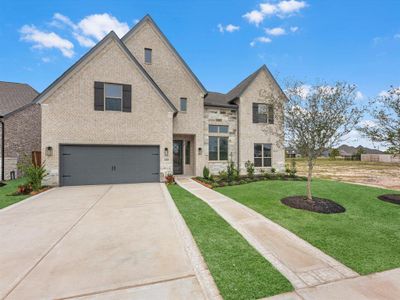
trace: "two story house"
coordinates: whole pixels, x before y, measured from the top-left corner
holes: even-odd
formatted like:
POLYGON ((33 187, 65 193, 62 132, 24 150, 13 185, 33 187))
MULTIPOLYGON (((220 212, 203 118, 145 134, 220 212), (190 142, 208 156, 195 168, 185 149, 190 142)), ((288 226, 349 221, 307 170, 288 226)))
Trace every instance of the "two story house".
POLYGON ((161 181, 167 174, 201 176, 204 166, 209 167, 213 174, 225 169, 229 160, 233 160, 243 174, 246 161, 253 161, 257 170, 271 168, 282 169, 284 165, 284 148, 277 133, 282 131, 282 123, 278 117, 282 106, 271 98, 284 100, 284 94, 265 65, 261 67, 226 94, 208 91, 185 62, 148 14, 121 39, 114 32, 110 33, 37 97, 36 101, 42 105, 42 156, 49 174, 46 179, 47 184, 57 185, 105 184, 161 181))

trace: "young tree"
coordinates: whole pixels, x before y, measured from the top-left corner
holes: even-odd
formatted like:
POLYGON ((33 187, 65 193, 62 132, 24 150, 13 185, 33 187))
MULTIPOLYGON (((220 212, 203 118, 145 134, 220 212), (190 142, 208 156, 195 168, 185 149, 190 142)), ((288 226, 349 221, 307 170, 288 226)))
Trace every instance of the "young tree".
POLYGON ((287 143, 299 151, 301 155, 307 159, 308 172, 307 179, 307 200, 312 201, 311 180, 316 159, 326 150, 331 148, 335 145, 340 142, 343 137, 355 128, 362 115, 362 109, 357 108, 355 104, 356 94, 356 86, 342 82, 338 82, 332 86, 324 84, 319 84, 312 86, 307 86, 306 92, 302 83, 297 82, 289 85, 286 91, 287 98, 287 102, 285 106, 285 131, 287 143))
POLYGON ((390 148, 393 154, 400 154, 400 88, 392 88, 384 95, 373 99, 371 105, 372 109, 370 113, 374 119, 372 124, 368 124, 359 128, 360 131, 374 142, 381 142, 390 148))
POLYGON ((332 160, 335 160, 337 156, 340 156, 340 153, 338 148, 332 148, 329 154, 329 155, 332 160))

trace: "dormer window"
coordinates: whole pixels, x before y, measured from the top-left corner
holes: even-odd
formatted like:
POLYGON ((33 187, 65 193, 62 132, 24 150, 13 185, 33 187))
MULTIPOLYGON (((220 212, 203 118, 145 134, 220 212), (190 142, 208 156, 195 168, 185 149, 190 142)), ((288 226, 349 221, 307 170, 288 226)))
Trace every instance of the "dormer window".
POLYGON ((151 64, 152 62, 152 49, 148 48, 145 48, 144 51, 144 59, 146 64, 151 64))

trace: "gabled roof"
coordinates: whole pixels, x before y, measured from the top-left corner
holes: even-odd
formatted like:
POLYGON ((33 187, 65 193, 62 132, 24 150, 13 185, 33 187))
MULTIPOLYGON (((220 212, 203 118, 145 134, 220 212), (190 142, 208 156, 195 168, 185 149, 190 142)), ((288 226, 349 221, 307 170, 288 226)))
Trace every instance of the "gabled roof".
POLYGON ((108 34, 99 42, 84 55, 51 84, 40 94, 33 101, 40 103, 48 93, 52 90, 79 66, 85 62, 91 54, 95 53, 100 47, 108 41, 112 40, 116 42, 128 56, 133 63, 137 66, 142 73, 149 81, 155 88, 160 95, 166 103, 171 109, 175 113, 178 111, 173 104, 143 67, 132 54, 122 41, 119 38, 113 30, 108 34))
POLYGON ((38 95, 37 91, 27 84, 21 83, 17 83, 0 81, 0 116, 4 117, 11 113, 15 111, 23 108, 31 104, 34 98, 38 95))
POLYGON ((129 38, 131 36, 146 22, 150 22, 160 35, 166 42, 171 49, 184 66, 203 92, 206 95, 207 91, 201 82, 198 78, 193 72, 171 43, 151 17, 148 13, 133 27, 123 36, 121 40, 125 43, 129 38))
POLYGON ((204 104, 206 106, 220 107, 231 108, 237 108, 237 106, 238 105, 229 103, 229 100, 226 94, 224 94, 216 92, 208 92, 206 96, 205 95, 204 104))
POLYGON ((282 94, 286 97, 284 93, 266 66, 267 65, 263 65, 257 70, 251 74, 242 81, 232 89, 226 94, 219 93, 215 92, 209 92, 205 97, 205 105, 208 106, 231 107, 236 107, 238 106, 233 102, 237 99, 241 97, 241 96, 254 80, 258 75, 261 71, 265 71, 272 79, 279 88, 282 94))

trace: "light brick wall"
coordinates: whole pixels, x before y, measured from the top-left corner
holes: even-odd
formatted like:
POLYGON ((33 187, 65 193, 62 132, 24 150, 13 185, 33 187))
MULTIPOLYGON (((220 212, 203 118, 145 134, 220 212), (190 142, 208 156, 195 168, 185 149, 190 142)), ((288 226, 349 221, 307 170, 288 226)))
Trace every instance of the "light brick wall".
MULTIPOLYGON (((280 171, 284 171, 285 157, 285 152, 282 140, 278 137, 277 133, 283 131, 283 124, 279 120, 278 116, 282 114, 282 110, 275 104, 275 124, 253 123, 252 118, 252 102, 263 103, 271 103, 268 95, 272 95, 276 99, 280 98, 283 101, 281 93, 279 88, 271 77, 263 70, 254 80, 240 98, 239 102, 240 126, 239 130, 240 148, 239 152, 241 173, 246 173, 245 162, 249 160, 254 162, 254 143, 272 143, 272 166, 280 171)), ((262 168, 256 168, 257 173, 262 168)))
POLYGON ((75 144, 146 145, 160 145, 160 158, 161 176, 172 171, 172 143, 173 113, 155 89, 123 51, 115 41, 110 40, 88 59, 88 63, 79 67, 72 75, 65 79, 55 91, 42 102, 42 151, 49 174, 45 184, 59 185, 59 144, 75 144), (128 84, 132 85, 132 112, 94 111, 94 81, 128 84), (45 156, 45 149, 48 145, 53 148, 53 156, 45 156), (168 157, 164 157, 164 147, 170 148, 168 157))
POLYGON ((229 159, 232 159, 237 165, 237 112, 235 109, 212 107, 205 107, 204 120, 204 130, 205 144, 204 146, 205 156, 208 162, 208 166, 212 174, 219 174, 217 173, 223 170, 226 170, 229 161, 210 161, 208 158, 209 154, 209 150, 208 146, 209 136, 228 136, 228 155, 229 159), (209 133, 208 125, 227 125, 229 128, 229 134, 223 134, 209 133))
MULTIPOLYGON (((133 54, 142 64, 155 81, 174 104, 179 111, 181 97, 187 98, 187 112, 179 112, 173 122, 173 133, 195 135, 195 141, 194 150, 204 146, 203 132, 204 94, 182 63, 173 52, 164 39, 159 34, 150 22, 146 21, 124 42, 133 54), (144 48, 152 48, 152 64, 144 64, 144 48)), ((195 165, 196 175, 200 175, 205 164, 204 155, 198 155, 198 151, 196 151, 195 160, 195 165)))

